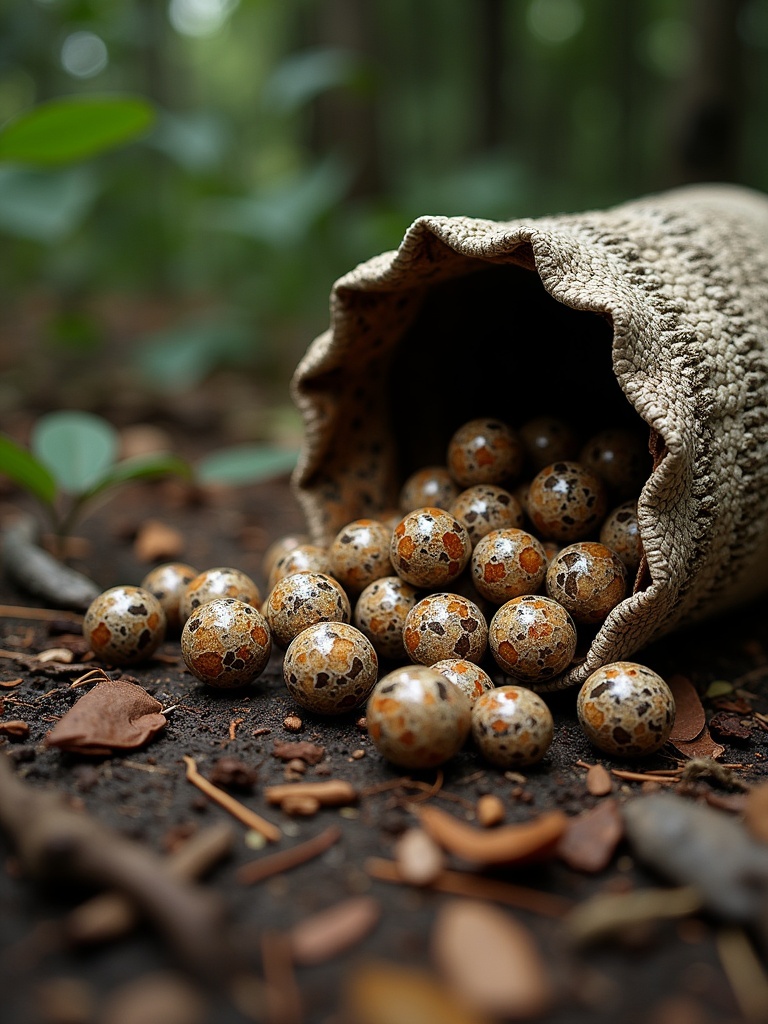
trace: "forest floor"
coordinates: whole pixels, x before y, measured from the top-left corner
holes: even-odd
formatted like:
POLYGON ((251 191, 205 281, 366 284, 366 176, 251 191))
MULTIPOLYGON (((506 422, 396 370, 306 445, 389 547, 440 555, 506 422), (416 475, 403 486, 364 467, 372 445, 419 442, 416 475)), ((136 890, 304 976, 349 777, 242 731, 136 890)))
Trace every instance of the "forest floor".
MULTIPOLYGON (((89 661, 76 618, 62 612, 49 621, 5 607, 0 615, 0 724, 24 721, 29 729, 0 739, 0 753, 35 794, 55 790, 69 806, 108 829, 90 855, 106 865, 118 836, 166 861, 213 826, 228 821, 233 829, 231 849, 193 888, 209 895, 218 909, 204 933, 181 941, 173 927, 163 932, 151 901, 164 901, 162 883, 145 898, 146 918, 110 939, 97 931, 89 942, 74 941, 72 924, 75 908, 92 896, 95 887, 69 878, 65 853, 58 858, 59 880, 41 881, 32 876, 8 831, 0 827, 0 1017, 6 1024, 405 1024, 438 1020, 468 1023, 507 1017, 544 1020, 546 1024, 706 1024, 767 1019, 761 959, 751 933, 711 909, 675 909, 673 886, 657 871, 644 866, 624 834, 619 809, 657 789, 678 793, 683 805, 703 805, 733 834, 741 830, 745 802, 765 776, 768 761, 768 599, 671 636, 637 657, 666 678, 683 674, 703 697, 707 714, 739 721, 717 762, 735 767, 697 778, 683 776, 687 758, 671 745, 643 762, 620 762, 598 755, 575 720, 575 693, 550 698, 556 737, 548 755, 536 768, 508 774, 482 761, 470 745, 438 772, 405 773, 386 763, 374 749, 357 712, 335 719, 317 717, 294 706, 281 679, 281 653, 246 691, 214 691, 198 683, 185 668, 177 639, 168 638, 154 659, 128 673, 168 710, 167 725, 145 747, 104 757, 70 754, 45 745, 46 734, 88 688, 70 685, 97 663, 89 661), (609 811, 585 821, 580 853, 551 849, 537 864, 486 866, 447 854, 447 868, 429 884, 418 886, 379 877, 390 870, 399 836, 417 825, 427 805, 476 827, 477 800, 488 793, 501 799, 505 822, 497 828, 561 811, 572 821, 608 804, 609 811), (516 968, 467 931, 467 962, 487 993, 482 965, 514 980, 495 1010, 470 994, 449 916, 458 902, 482 915, 496 907, 507 921, 523 962, 533 964, 515 981, 516 968), (357 798, 307 816, 288 815, 265 799, 265 786, 334 780, 350 783, 357 798), (184 757, 194 758, 201 775, 223 779, 223 789, 281 830, 277 842, 266 842, 186 780, 184 757), (574 914, 601 896, 643 893, 646 912, 634 921, 628 904, 614 904, 605 923, 577 934, 574 914), (587 765, 603 763, 608 770, 671 773, 652 783, 610 774, 610 793, 598 797, 587 787, 587 765), (238 773, 221 759, 236 759, 253 777, 239 790, 227 785, 238 773), (269 860, 281 852, 298 849, 306 859, 294 867, 269 860), (37 657, 41 652, 68 647, 70 664, 37 657), (320 835, 328 847, 311 858, 305 843, 320 835), (200 961, 227 951, 224 965, 207 971, 200 961), (249 865, 261 864, 264 878, 248 881, 249 865)), ((102 586, 140 582, 150 565, 139 560, 137 533, 151 519, 170 525, 183 539, 176 557, 200 568, 230 564, 248 572, 263 586, 262 557, 267 545, 304 524, 286 480, 194 495, 178 483, 141 484, 126 488, 89 519, 81 531, 88 540, 77 564, 102 586)), ((36 604, 5 580, 0 599, 6 607, 36 604)), ((6 492, 2 512, 11 515, 20 498, 6 492)), ((26 827, 33 828, 37 806, 31 801, 26 827)))

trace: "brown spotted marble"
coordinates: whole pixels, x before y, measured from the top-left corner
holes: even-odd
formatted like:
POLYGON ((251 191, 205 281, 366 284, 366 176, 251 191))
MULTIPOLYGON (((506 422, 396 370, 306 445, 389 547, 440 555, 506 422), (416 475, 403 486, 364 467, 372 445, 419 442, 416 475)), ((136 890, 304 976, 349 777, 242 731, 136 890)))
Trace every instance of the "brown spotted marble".
POLYGON ((571 426, 559 418, 547 415, 542 415, 528 420, 518 429, 525 451, 528 464, 534 473, 554 462, 575 459, 579 449, 579 444, 575 433, 571 426))
POLYGON ((505 422, 491 417, 473 419, 459 427, 449 441, 446 461, 452 476, 460 486, 466 488, 479 483, 502 484, 517 477, 522 469, 524 452, 522 443, 516 431, 505 422))
POLYGON ((471 720, 471 704, 462 690, 433 669, 422 665, 412 665, 397 669, 382 678, 374 687, 366 707, 366 718, 368 734, 379 753, 394 764, 407 769, 419 769, 436 767, 453 757, 463 746, 469 732, 471 720))
POLYGON ((486 599, 498 605, 523 594, 535 593, 543 583, 547 569, 547 556, 541 542, 531 534, 521 529, 499 529, 491 532, 478 543, 474 550, 471 561, 472 576, 476 588, 486 599))
POLYGON ((282 536, 272 543, 266 550, 262 559, 262 569, 264 576, 268 578, 275 563, 284 555, 295 548, 301 545, 310 543, 309 535, 300 533, 298 534, 290 534, 282 536))
POLYGON ((448 510, 460 491, 458 486, 445 466, 428 466, 416 471, 407 478, 400 491, 399 504, 402 516, 418 508, 431 506, 448 510))
POLYGON ((459 658, 478 663, 482 658, 487 648, 488 630, 487 623, 480 609, 470 601, 457 594, 443 592, 425 596, 408 612, 403 629, 403 641, 407 655, 414 662, 430 665, 448 658, 459 658))
POLYGON ((268 625, 259 610, 244 602, 231 597, 205 602, 186 620, 181 637, 181 652, 188 669, 201 681, 215 688, 235 688, 247 685, 260 675, 266 666, 271 652, 271 639, 268 625))
POLYGON ((392 574, 390 548, 392 533, 383 523, 374 519, 365 518, 352 521, 340 530, 328 549, 332 576, 352 595, 358 594, 372 581, 392 574))
POLYGON ((365 634, 381 657, 393 660, 403 660, 407 657, 403 641, 403 629, 407 615, 424 594, 397 576, 388 576, 377 580, 367 586, 358 597, 353 614, 353 624, 365 634))
POLYGON ((500 668, 525 684, 543 683, 563 672, 570 665, 575 652, 577 640, 576 627, 569 613, 557 602, 547 597, 536 595, 522 595, 504 604, 498 609, 489 626, 489 642, 493 656, 500 668))
POLYGON ((299 633, 290 644, 285 654, 283 672, 286 687, 294 700, 303 708, 322 715, 336 715, 351 711, 365 702, 377 680, 378 662, 376 651, 366 636, 353 626, 339 622, 318 622, 299 633))
POLYGON ((551 745, 554 732, 554 724, 551 712, 540 696, 529 689, 514 685, 506 685, 494 689, 480 696, 473 706, 471 730, 476 747, 485 759, 498 767, 505 769, 533 765, 542 759, 551 745))
POLYGON ((348 596, 339 583, 327 574, 311 572, 299 572, 279 580, 271 590, 266 603, 265 616, 275 642, 285 649, 301 631, 320 621, 329 621, 349 623, 351 618, 351 608, 348 596))
POLYGON ((272 590, 278 581, 290 575, 301 572, 311 572, 327 574, 331 574, 330 557, 327 548, 309 543, 302 543, 295 546, 277 558, 272 567, 268 576, 268 590, 272 590))
POLYGON ((466 529, 473 547, 485 536, 494 530, 523 527, 524 511, 516 497, 508 491, 496 485, 488 484, 479 484, 462 491, 451 505, 449 511, 466 529))
POLYGON ((600 542, 615 552, 623 563, 629 576, 633 576, 638 570, 643 551, 637 514, 637 502, 632 499, 614 508, 606 517, 600 530, 600 542))
POLYGON ((224 566, 204 570, 189 582, 181 595, 179 603, 179 616, 184 623, 195 610, 208 601, 220 598, 233 598, 258 607, 262 598, 257 584, 244 572, 236 568, 224 566))
POLYGON ((150 658, 165 638, 166 626, 166 617, 159 600, 146 589, 134 586, 116 586, 105 591, 92 601, 85 614, 83 624, 83 634, 97 658, 109 664, 120 666, 136 664, 150 658))
POLYGON ((404 517, 393 532, 390 551, 391 561, 396 573, 407 582, 414 586, 428 589, 446 586, 458 577, 468 563, 471 553, 471 544, 465 527, 449 513, 436 507, 425 507, 413 511, 404 517))
POLYGON ((647 433, 621 428, 610 428, 596 434, 587 441, 580 452, 579 461, 588 469, 603 480, 606 486, 615 498, 630 498, 639 494, 652 469, 652 461, 649 453, 647 433))
POLYGON ((562 549, 552 560, 546 572, 546 587, 548 595, 566 608, 577 624, 595 624, 603 621, 609 613, 626 595, 626 571, 617 554, 603 544, 586 541, 572 544, 562 549))
POLYGON ((183 625, 180 607, 181 598, 188 584, 199 574, 199 570, 185 563, 177 562, 160 564, 148 572, 139 585, 154 595, 160 603, 166 616, 168 633, 179 631, 183 625))
POLYGON ((535 476, 530 485, 527 502, 527 511, 537 533, 542 538, 568 543, 592 535, 597 536, 606 511, 606 491, 601 479, 577 462, 569 461, 560 461, 547 466, 535 476))
POLYGON ((435 663, 430 667, 435 671, 439 672, 463 691, 472 705, 484 693, 494 688, 495 684, 487 672, 478 665, 465 659, 446 659, 435 663))
POLYGON ((675 723, 675 701, 670 688, 662 678, 645 666, 630 662, 613 662, 592 673, 582 686, 577 698, 577 715, 582 728, 589 739, 598 749, 610 755, 634 757, 649 755, 659 750, 667 740, 675 723))

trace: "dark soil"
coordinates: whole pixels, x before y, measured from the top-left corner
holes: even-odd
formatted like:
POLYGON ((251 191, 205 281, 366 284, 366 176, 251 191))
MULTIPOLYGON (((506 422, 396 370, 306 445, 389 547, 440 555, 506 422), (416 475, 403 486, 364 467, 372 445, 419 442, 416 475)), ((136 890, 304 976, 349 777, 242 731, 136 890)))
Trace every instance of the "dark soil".
MULTIPOLYGON (((371 880, 364 866, 370 856, 390 858, 397 834, 416 821, 407 804, 390 790, 363 797, 354 808, 321 810, 315 817, 291 819, 265 803, 262 786, 285 781, 285 765, 271 753, 276 740, 308 740, 326 748, 323 761, 306 769, 305 779, 342 778, 363 790, 402 775, 380 758, 353 714, 329 721, 294 707, 282 683, 280 654, 275 653, 266 672, 247 692, 214 692, 199 684, 186 670, 173 638, 161 648, 162 659, 129 670, 165 706, 174 706, 167 727, 144 749, 113 757, 80 757, 44 747, 45 734, 84 691, 68 689, 75 670, 41 666, 33 669, 2 658, 0 680, 24 677, 20 686, 0 691, 4 720, 23 719, 31 726, 28 739, 0 742, 28 784, 57 789, 102 823, 162 854, 174 836, 229 817, 186 781, 182 756, 192 755, 205 776, 221 756, 236 757, 259 772, 253 791, 234 795, 285 830, 278 848, 291 847, 337 822, 343 838, 321 858, 249 888, 236 881, 237 868, 274 850, 254 850, 241 824, 232 857, 211 873, 204 883, 224 901, 239 953, 255 975, 260 976, 263 932, 285 932, 302 919, 352 894, 369 893, 382 903, 381 921, 360 944, 320 966, 297 969, 304 1018, 308 1022, 339 1022, 344 982, 360 963, 374 959, 431 969, 430 936, 437 909, 452 896, 371 880), (291 712, 303 719, 303 731, 291 734, 282 723, 291 712)), ((569 949, 561 920, 522 910, 507 911, 531 931, 550 969, 557 996, 547 1024, 601 1024, 616 1021, 691 1024, 744 1019, 716 950, 720 923, 705 916, 659 925, 639 936, 582 951, 569 949)), ((122 986, 153 971, 179 967, 173 951, 147 925, 119 940, 83 950, 69 948, 58 940, 56 926, 87 894, 80 886, 43 886, 20 875, 8 837, 0 833, 0 940, 2 947, 0 1018, 7 1024, 57 1024, 112 1020, 110 1002, 122 986)), ((154 516, 177 527, 186 539, 182 559, 198 566, 236 565, 264 584, 260 559, 269 542, 303 525, 286 481, 191 498, 175 484, 140 485, 124 491, 85 524, 89 552, 78 565, 103 586, 139 582, 150 566, 137 563, 131 541, 141 522, 154 516)), ((523 821, 554 807, 572 815, 595 805, 577 761, 603 761, 608 767, 639 768, 598 757, 577 727, 573 692, 550 699, 556 723, 555 742, 543 763, 519 781, 487 765, 469 747, 444 767, 443 790, 467 803, 433 798, 434 803, 464 819, 481 793, 495 793, 505 802, 507 822, 523 821)), ((664 640, 639 658, 664 676, 683 672, 703 693, 713 680, 729 680, 754 695, 753 709, 768 712, 768 662, 764 645, 768 599, 664 640)), ((592 877, 554 860, 541 866, 491 871, 486 874, 580 902, 600 892, 665 884, 641 870, 623 844, 606 870, 592 877)), ((46 623, 20 618, 0 618, 3 651, 30 654, 61 645, 61 636, 46 623)), ((726 738, 722 762, 739 764, 738 776, 751 783, 765 774, 768 733, 755 727, 746 741, 726 738)), ((209 1020, 220 1024, 257 1018, 275 1024, 289 1021, 255 997, 247 1017, 222 984, 209 993, 209 1020)), ((674 750, 642 762, 642 770, 674 766, 674 750)), ((30 604, 26 597, 3 582, 0 598, 4 604, 30 604)), ((616 784, 620 801, 640 792, 641 783, 616 784)), ((413 776, 432 784, 434 771, 413 776)), ((725 792, 703 781, 701 791, 725 792)))

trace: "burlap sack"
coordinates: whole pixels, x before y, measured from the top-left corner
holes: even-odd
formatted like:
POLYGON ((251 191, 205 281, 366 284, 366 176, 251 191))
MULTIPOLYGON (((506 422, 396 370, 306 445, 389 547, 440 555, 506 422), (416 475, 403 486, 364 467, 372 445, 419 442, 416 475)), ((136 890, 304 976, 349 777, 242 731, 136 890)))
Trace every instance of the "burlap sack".
POLYGON ((608 616, 583 661, 547 688, 579 683, 602 663, 631 656, 665 632, 750 598, 768 586, 768 198, 745 189, 719 185, 686 187, 602 211, 501 223, 467 218, 422 217, 411 226, 398 250, 367 261, 337 282, 331 296, 331 329, 314 341, 296 371, 291 390, 306 423, 305 441, 293 482, 314 539, 327 542, 346 521, 393 506, 404 476, 420 465, 442 462, 450 431, 474 415, 497 415, 515 424, 542 412, 558 413, 587 431, 639 416, 648 424, 654 467, 639 500, 639 522, 647 562, 631 594, 608 616))

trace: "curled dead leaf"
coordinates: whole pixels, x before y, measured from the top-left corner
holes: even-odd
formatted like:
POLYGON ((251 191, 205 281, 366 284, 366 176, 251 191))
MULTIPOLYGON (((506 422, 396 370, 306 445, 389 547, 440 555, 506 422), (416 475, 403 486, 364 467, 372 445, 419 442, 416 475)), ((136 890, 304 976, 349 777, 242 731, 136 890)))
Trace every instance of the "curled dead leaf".
POLYGON ((604 870, 609 864, 618 844, 623 836, 623 821, 617 801, 613 798, 601 802, 591 809, 569 819, 568 827, 558 843, 557 851, 558 857, 575 870, 590 873, 594 873, 604 870))
POLYGON ((699 736, 706 723, 705 711, 697 691, 688 678, 679 674, 670 677, 667 682, 674 696, 676 711, 674 723, 670 738, 675 745, 679 741, 689 742, 699 736))
POLYGON ((99 682, 78 700, 46 736, 45 744, 70 752, 104 756, 115 750, 133 750, 142 746, 167 725, 160 702, 149 695, 147 691, 126 676, 116 680, 105 679, 99 682))

